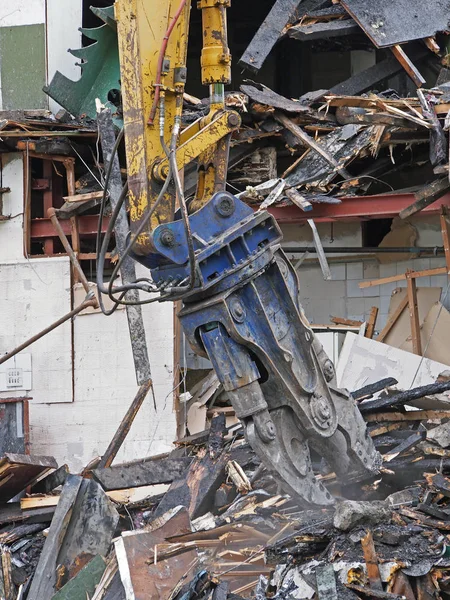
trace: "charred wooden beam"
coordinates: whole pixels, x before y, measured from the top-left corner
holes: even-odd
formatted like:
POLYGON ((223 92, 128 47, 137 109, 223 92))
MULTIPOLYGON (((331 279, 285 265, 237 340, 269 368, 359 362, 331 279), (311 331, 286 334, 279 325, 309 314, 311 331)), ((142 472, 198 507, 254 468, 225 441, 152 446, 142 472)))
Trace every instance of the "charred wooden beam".
POLYGON ((182 477, 192 461, 190 458, 179 458, 175 459, 167 458, 161 458, 161 459, 147 460, 137 463, 133 463, 115 466, 107 468, 98 468, 93 470, 92 474, 95 480, 99 482, 105 490, 125 489, 140 486, 172 483, 173 481, 182 477))
POLYGON ((359 408, 362 414, 372 413, 381 410, 404 405, 411 401, 419 399, 429 395, 439 394, 450 390, 450 382, 445 382, 443 383, 436 383, 423 386, 406 391, 401 392, 389 397, 375 400, 359 405, 359 408))
POLYGON ((296 19, 299 19, 312 10, 318 9, 328 3, 323 0, 277 0, 266 18, 239 61, 239 65, 256 73, 260 70, 264 62, 281 35, 285 27, 296 19))
MULTIPOLYGON (((384 80, 388 79, 393 76, 402 71, 402 65, 396 60, 394 56, 389 56, 388 58, 354 75, 348 79, 334 86, 329 90, 331 94, 340 95, 346 95, 355 96, 372 89, 384 80)), ((410 54, 413 61, 418 62, 430 54, 426 48, 421 47, 413 50, 410 54)))
POLYGON ((353 19, 345 19, 347 20, 331 21, 325 23, 321 22, 313 24, 300 25, 294 26, 288 29, 288 37, 302 41, 310 41, 320 39, 326 39, 351 35, 359 32, 360 29, 353 19))
POLYGON ((450 189, 450 183, 448 177, 443 177, 423 186, 419 191, 414 194, 415 202, 403 210, 399 214, 400 218, 405 219, 419 212, 436 201, 447 193, 450 189))

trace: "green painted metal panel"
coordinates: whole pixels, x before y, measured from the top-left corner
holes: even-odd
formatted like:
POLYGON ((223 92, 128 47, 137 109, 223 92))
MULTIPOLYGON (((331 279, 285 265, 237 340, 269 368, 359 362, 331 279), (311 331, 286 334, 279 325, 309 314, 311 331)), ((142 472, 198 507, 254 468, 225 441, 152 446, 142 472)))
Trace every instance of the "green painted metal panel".
POLYGON ((84 600, 91 597, 105 570, 106 565, 104 559, 99 555, 97 555, 72 579, 58 592, 53 596, 52 600, 84 600))
POLYGON ((46 84, 46 57, 45 28, 44 24, 37 24, 13 27, 0 27, 0 75, 3 110, 12 110, 47 108, 48 102, 42 87, 46 84))
POLYGON ((113 90, 120 90, 120 68, 116 24, 114 20, 114 10, 112 6, 104 9, 92 9, 96 15, 104 21, 105 25, 92 29, 81 28, 82 33, 95 43, 80 49, 73 49, 69 52, 82 62, 82 77, 77 81, 73 81, 57 71, 50 84, 45 90, 48 95, 76 117, 84 114, 94 119, 96 118, 96 99, 99 98, 103 104, 111 106, 114 114, 116 108, 108 103, 109 93, 113 90))

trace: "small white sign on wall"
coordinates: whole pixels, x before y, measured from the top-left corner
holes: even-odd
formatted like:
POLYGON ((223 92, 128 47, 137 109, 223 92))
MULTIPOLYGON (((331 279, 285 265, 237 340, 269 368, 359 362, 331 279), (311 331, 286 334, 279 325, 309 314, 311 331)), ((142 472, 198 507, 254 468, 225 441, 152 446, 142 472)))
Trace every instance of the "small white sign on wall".
POLYGON ((31 354, 28 353, 16 355, 1 365, 0 366, 0 392, 6 392, 30 390, 32 389, 32 367, 31 354))

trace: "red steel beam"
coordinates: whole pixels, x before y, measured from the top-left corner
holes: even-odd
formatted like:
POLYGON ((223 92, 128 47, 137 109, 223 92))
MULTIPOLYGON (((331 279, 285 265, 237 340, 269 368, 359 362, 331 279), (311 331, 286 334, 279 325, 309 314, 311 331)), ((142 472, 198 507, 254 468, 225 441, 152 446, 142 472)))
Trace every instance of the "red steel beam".
MULTIPOLYGON (((301 223, 312 217, 316 222, 331 222, 341 220, 365 220, 385 218, 392 218, 398 215, 400 211, 414 202, 414 194, 385 194, 387 195, 362 196, 342 198, 342 204, 313 204, 313 210, 306 212, 294 205, 281 207, 277 206, 268 207, 269 212, 274 215, 280 224, 301 223)), ((31 220, 31 239, 58 237, 49 218, 45 218, 31 220)), ((98 215, 85 215, 78 217, 80 235, 89 236, 97 235, 98 215)), ((420 214, 440 214, 442 204, 450 209, 450 192, 433 204, 425 208, 420 214)), ((71 224, 69 220, 61 220, 60 224, 65 234, 71 236, 71 224)), ((105 234, 109 221, 109 217, 104 217, 101 231, 105 234)))
MULTIPOLYGON (((31 239, 48 238, 57 238, 58 236, 50 219, 46 218, 40 218, 31 220, 31 239)), ((78 217, 79 233, 84 236, 93 236, 97 234, 98 220, 98 215, 85 215, 78 217)), ((61 220, 60 223, 64 232, 68 237, 72 233, 70 220, 61 220)), ((102 225, 102 233, 105 233, 109 222, 109 217, 104 217, 102 225)))
MULTIPOLYGON (((385 218, 392 218, 398 215, 400 211, 413 203, 415 199, 413 194, 403 193, 398 194, 391 194, 368 196, 362 196, 342 198, 342 204, 313 204, 313 210, 306 212, 294 205, 281 207, 277 206, 269 207, 269 211, 281 224, 300 223, 311 218, 318 222, 331 222, 339 220, 365 220, 385 218)), ((450 192, 423 210, 418 214, 439 214, 442 205, 450 207, 450 192)))

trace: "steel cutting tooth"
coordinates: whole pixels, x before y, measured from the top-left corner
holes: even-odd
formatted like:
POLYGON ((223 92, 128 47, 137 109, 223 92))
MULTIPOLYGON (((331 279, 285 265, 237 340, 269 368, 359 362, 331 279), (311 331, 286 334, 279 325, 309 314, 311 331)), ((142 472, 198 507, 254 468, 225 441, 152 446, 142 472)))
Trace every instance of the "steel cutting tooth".
POLYGON ((283 489, 297 500, 302 506, 329 506, 334 504, 334 499, 322 484, 316 480, 312 468, 309 449, 308 445, 303 435, 296 426, 295 417, 289 408, 284 407, 270 412, 276 431, 276 436, 273 441, 266 443, 261 440, 251 418, 246 425, 246 436, 249 443, 265 465, 271 470, 274 477, 280 484, 283 489))

